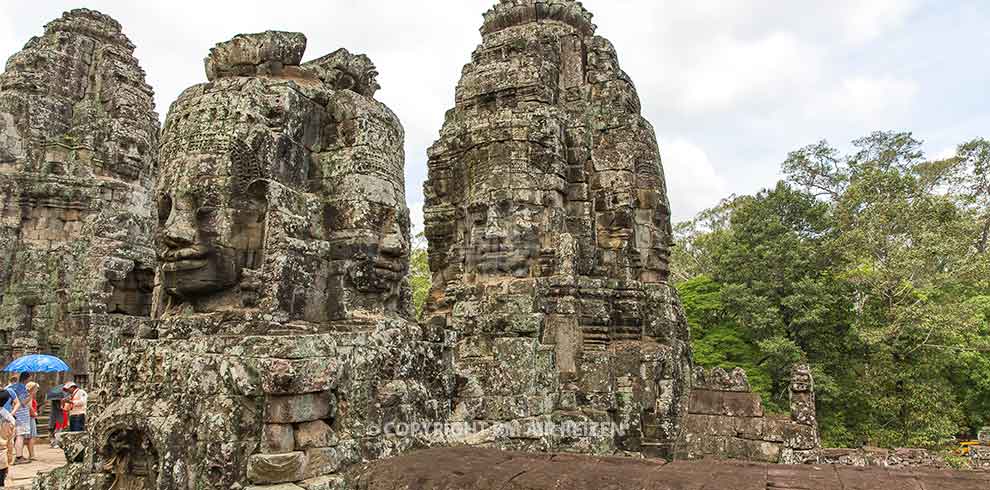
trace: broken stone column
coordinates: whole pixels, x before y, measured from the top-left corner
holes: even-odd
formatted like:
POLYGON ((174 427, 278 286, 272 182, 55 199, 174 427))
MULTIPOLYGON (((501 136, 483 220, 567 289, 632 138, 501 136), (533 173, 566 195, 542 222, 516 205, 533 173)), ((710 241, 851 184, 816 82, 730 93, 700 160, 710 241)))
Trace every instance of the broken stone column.
POLYGON ((172 104, 161 138, 161 172, 156 184, 158 267, 155 279, 152 326, 121 340, 122 347, 108 352, 108 362, 97 380, 106 390, 106 408, 91 423, 91 449, 41 483, 47 488, 88 488, 79 474, 106 483, 93 488, 224 489, 297 483, 304 488, 328 488, 351 465, 397 454, 426 443, 430 434, 408 430, 404 423, 445 421, 449 412, 449 382, 441 339, 426 338, 410 317, 408 284, 409 222, 403 189, 403 130, 396 116, 375 98, 377 72, 368 57, 341 51, 301 64, 306 42, 303 34, 271 31, 239 36, 214 48, 205 62, 209 82, 191 86, 172 104))
MULTIPOLYGON (((134 47, 114 19, 92 10, 76 9, 47 24, 43 34, 28 41, 23 50, 11 56, 0 79, 0 363, 24 354, 47 353, 64 358, 73 370, 68 376, 90 389, 111 331, 146 321, 150 316, 155 260, 152 242, 154 210, 151 192, 157 168, 159 126, 151 89, 133 53, 134 47)), ((91 390, 91 412, 99 407, 99 394, 91 390)), ((54 377, 41 377, 43 385, 56 381, 54 377)))
POLYGON ((686 401, 690 368, 687 326, 677 296, 669 281, 670 213, 658 147, 652 126, 641 116, 639 98, 631 81, 620 68, 612 44, 595 34, 590 12, 571 0, 502 0, 485 15, 481 43, 464 70, 438 141, 429 149, 429 176, 425 188, 425 225, 434 284, 423 316, 427 330, 446 332, 452 346, 457 385, 454 420, 504 425, 511 430, 476 434, 469 442, 514 449, 608 453, 626 452, 669 457, 686 401), (566 424, 580 429, 561 436, 540 429, 566 424))

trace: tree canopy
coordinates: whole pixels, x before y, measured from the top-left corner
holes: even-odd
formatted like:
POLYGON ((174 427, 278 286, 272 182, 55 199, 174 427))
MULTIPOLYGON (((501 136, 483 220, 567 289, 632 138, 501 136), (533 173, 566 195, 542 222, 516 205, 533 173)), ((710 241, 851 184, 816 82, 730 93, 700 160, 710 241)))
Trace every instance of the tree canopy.
POLYGON ((990 339, 987 242, 990 231, 990 142, 980 139, 960 145, 956 156, 943 160, 926 160, 919 141, 909 133, 877 132, 853 142, 854 151, 846 155, 823 141, 789 153, 782 166, 784 180, 752 196, 734 196, 676 228, 678 246, 673 256, 674 275, 691 323, 695 361, 703 366, 745 367, 772 408, 785 406, 787 368, 796 361, 809 361, 816 375, 820 421, 825 445, 940 446, 962 432, 971 434, 990 421, 990 339))

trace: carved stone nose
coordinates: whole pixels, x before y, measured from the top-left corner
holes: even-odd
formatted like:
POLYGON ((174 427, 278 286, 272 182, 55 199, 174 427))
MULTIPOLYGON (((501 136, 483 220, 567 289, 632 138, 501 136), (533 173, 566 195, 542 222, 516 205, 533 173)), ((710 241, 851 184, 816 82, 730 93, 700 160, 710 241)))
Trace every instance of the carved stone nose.
POLYGON ((194 244, 196 239, 195 213, 192 207, 185 203, 177 199, 173 203, 171 212, 161 232, 161 238, 166 245, 171 248, 185 247, 194 244))
POLYGON ((387 234, 384 238, 381 244, 381 252, 386 255, 397 257, 404 255, 407 249, 406 242, 401 233, 397 231, 387 234))

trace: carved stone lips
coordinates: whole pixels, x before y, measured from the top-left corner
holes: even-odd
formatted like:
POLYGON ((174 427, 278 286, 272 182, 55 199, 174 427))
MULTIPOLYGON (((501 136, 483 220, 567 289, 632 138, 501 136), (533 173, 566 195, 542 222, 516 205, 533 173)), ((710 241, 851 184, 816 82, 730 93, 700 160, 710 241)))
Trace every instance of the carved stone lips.
POLYGON ((175 272, 195 270, 208 266, 208 261, 201 259, 199 260, 185 260, 169 262, 166 262, 161 265, 161 270, 165 272, 175 272))
POLYGON ((208 261, 206 258, 209 254, 209 250, 199 247, 191 247, 179 249, 170 249, 164 252, 159 259, 162 261, 161 269, 165 272, 173 272, 194 270, 202 268, 208 265, 208 261))
POLYGON ((395 273, 401 273, 405 272, 405 267, 400 261, 387 259, 380 257, 374 260, 374 267, 376 270, 395 273))

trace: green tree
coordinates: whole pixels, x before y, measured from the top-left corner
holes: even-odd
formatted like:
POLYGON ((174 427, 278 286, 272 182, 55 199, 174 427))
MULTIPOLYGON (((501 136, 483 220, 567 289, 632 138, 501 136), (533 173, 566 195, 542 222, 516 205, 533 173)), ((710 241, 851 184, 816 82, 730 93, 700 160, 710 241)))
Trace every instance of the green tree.
POLYGON ((411 246, 410 263, 410 283, 413 294, 413 303, 415 310, 416 317, 420 318, 422 313, 423 307, 428 296, 431 285, 432 278, 428 262, 428 253, 426 240, 423 233, 419 233, 413 238, 411 246))
POLYGON ((690 222, 677 225, 673 269, 691 324, 696 361, 701 365, 728 367, 734 362, 768 381, 754 384, 773 403, 783 406, 788 368, 797 360, 809 361, 815 370, 821 427, 826 445, 938 446, 954 435, 990 423, 990 287, 987 249, 990 231, 990 143, 980 138, 961 145, 953 159, 926 161, 919 142, 910 133, 876 132, 853 142, 853 151, 846 155, 824 141, 791 152, 783 164, 784 181, 753 196, 732 197, 690 222))
POLYGON ((965 427, 960 392, 970 389, 952 384, 959 365, 958 352, 977 352, 988 340, 972 336, 983 321, 970 299, 983 292, 979 286, 982 263, 973 237, 975 212, 967 209, 965 196, 946 185, 949 176, 960 174, 958 166, 942 178, 932 178, 932 164, 924 159, 920 142, 908 133, 877 132, 852 143, 858 151, 844 158, 823 143, 791 154, 784 166, 789 179, 826 197, 836 225, 833 247, 840 257, 832 263, 833 272, 848 286, 853 308, 851 330, 862 353, 852 358, 857 376, 841 386, 860 399, 859 412, 842 417, 865 441, 883 445, 937 446, 965 427), (818 156, 830 155, 826 164, 818 156))

